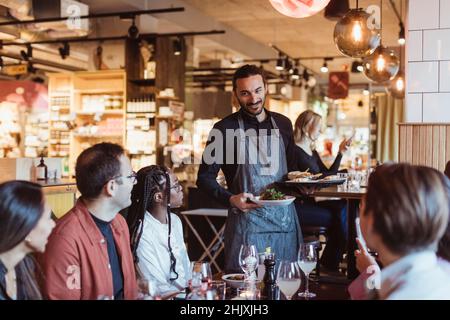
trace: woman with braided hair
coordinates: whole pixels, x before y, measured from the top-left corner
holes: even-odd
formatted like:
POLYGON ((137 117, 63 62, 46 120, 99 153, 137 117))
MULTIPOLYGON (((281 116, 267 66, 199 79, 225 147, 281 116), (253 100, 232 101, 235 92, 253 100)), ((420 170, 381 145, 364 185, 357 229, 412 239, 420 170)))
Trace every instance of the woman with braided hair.
POLYGON ((138 275, 146 279, 155 281, 161 294, 165 294, 182 290, 187 286, 187 279, 190 262, 184 242, 182 225, 178 216, 170 212, 170 209, 181 206, 183 198, 182 188, 175 175, 163 166, 152 165, 140 169, 137 174, 137 183, 133 188, 131 197, 132 203, 129 209, 127 219, 131 237, 131 247, 138 275))

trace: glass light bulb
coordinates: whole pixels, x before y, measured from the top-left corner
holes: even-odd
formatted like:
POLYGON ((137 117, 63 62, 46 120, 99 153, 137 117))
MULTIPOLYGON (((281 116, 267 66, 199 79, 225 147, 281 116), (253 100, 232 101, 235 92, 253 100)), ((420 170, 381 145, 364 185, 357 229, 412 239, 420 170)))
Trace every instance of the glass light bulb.
POLYGON ((362 39, 362 29, 361 25, 359 21, 355 21, 353 25, 352 32, 352 36, 354 41, 356 42, 360 42, 362 39))
POLYGON ((383 56, 381 54, 377 59, 376 67, 377 71, 381 72, 382 71, 385 69, 386 63, 386 62, 383 56))
POLYGON ((371 16, 361 8, 350 10, 344 17, 339 20, 335 27, 333 36, 335 44, 340 52, 349 57, 356 58, 362 58, 370 56, 380 44, 381 39, 380 36, 380 30, 375 28, 369 27, 369 23, 371 16))
POLYGON ((396 82, 396 89, 399 91, 403 91, 404 89, 404 82, 403 78, 398 78, 396 82))

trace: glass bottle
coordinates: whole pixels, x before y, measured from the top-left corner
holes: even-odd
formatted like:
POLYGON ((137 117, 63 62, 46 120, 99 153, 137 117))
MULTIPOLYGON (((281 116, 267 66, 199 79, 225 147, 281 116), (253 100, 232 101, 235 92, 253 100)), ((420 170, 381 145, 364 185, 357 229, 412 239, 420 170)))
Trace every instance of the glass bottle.
POLYGON ((37 165, 36 170, 36 179, 39 180, 47 180, 48 176, 48 170, 47 166, 44 162, 43 156, 41 156, 41 159, 39 164, 37 165))

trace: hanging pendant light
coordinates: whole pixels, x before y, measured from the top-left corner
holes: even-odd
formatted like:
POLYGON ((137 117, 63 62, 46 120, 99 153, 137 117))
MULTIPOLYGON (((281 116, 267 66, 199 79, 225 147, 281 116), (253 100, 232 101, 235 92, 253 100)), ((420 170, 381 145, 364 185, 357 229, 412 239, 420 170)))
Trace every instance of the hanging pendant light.
POLYGON ((289 17, 296 18, 302 18, 309 17, 316 14, 326 7, 330 1, 330 0, 277 0, 269 0, 272 6, 280 13, 289 17))
POLYGON ((394 78, 397 74, 399 70, 399 60, 393 51, 381 45, 375 50, 375 51, 372 55, 364 59, 363 62, 364 73, 367 78, 378 83, 382 83, 390 80, 394 78))
POLYGON ((336 25, 334 31, 334 41, 339 51, 347 56, 355 58, 362 58, 371 55, 380 44, 381 39, 380 30, 373 26, 369 26, 368 20, 371 16, 361 8, 358 7, 358 0, 357 3, 357 8, 349 11, 336 25))
POLYGON ((397 75, 391 80, 390 84, 387 89, 392 96, 398 99, 403 99, 405 96, 405 77, 403 71, 399 71, 397 75))
MULTIPOLYGON (((373 53, 373 54, 368 57, 364 58, 363 63, 364 73, 367 78, 374 81, 378 83, 383 83, 388 81, 394 78, 397 74, 400 68, 400 63, 399 58, 395 55, 394 51, 383 46, 380 38, 380 44, 373 53)), ((380 21, 381 31, 382 29, 382 1, 380 0, 380 13, 381 11, 380 21)))

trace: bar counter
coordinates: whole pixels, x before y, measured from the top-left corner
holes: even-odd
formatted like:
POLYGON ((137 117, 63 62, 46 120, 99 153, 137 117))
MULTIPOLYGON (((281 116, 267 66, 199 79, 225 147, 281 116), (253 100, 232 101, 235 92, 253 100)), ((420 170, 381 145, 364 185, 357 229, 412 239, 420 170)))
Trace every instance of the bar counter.
POLYGON ((75 180, 71 179, 50 179, 43 181, 34 181, 42 186, 47 201, 53 211, 54 215, 58 218, 62 216, 74 206, 77 196, 77 191, 76 184, 75 180))

